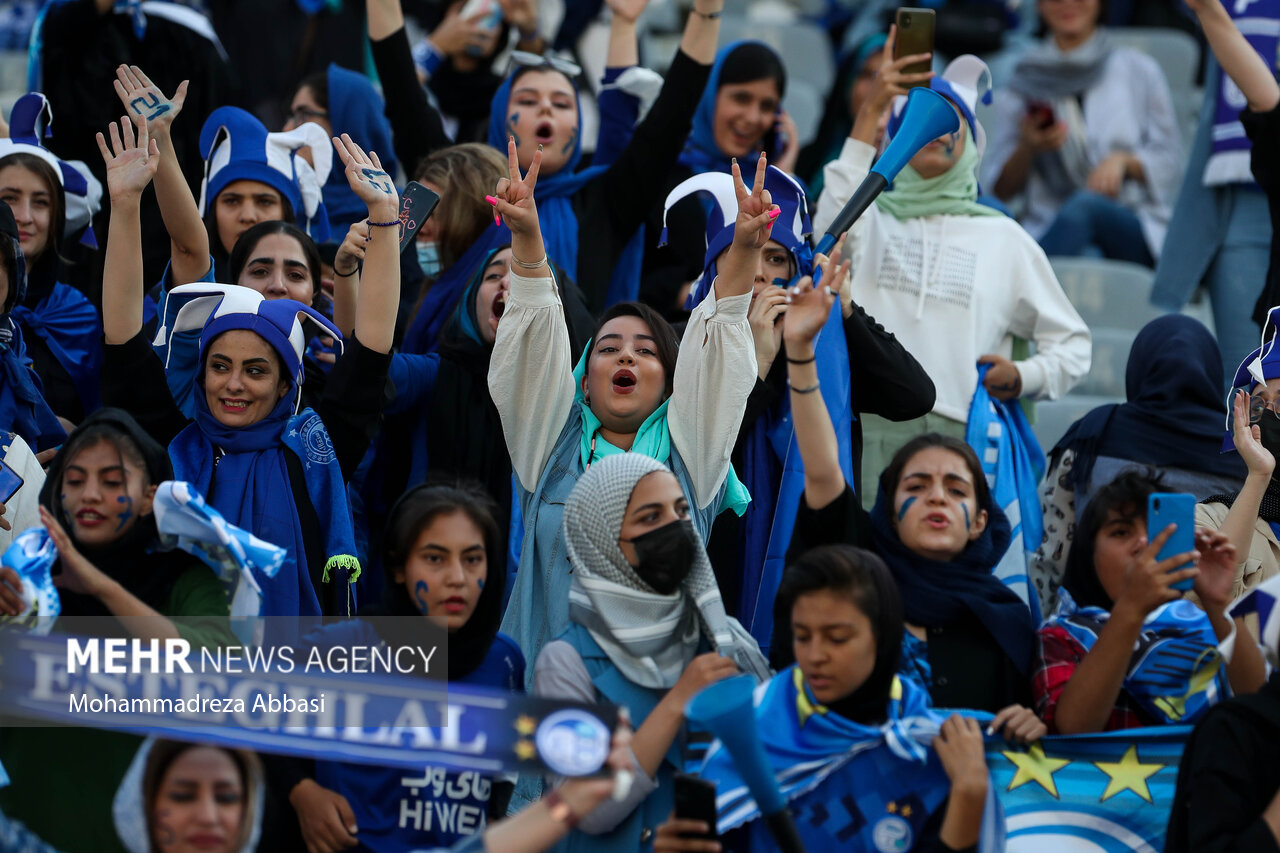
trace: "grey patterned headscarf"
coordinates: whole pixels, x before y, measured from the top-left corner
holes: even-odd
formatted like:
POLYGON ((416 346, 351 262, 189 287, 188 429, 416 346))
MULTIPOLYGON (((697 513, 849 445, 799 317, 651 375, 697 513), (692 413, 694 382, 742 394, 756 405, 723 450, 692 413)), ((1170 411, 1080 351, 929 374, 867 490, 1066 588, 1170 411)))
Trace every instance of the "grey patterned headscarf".
POLYGON ((704 548, 698 548, 694 566, 675 595, 659 595, 647 586, 622 554, 618 542, 627 504, 639 480, 649 474, 670 469, 644 454, 624 452, 596 461, 581 477, 566 502, 563 525, 567 553, 575 573, 569 592, 569 618, 586 628, 615 666, 633 683, 652 689, 670 689, 697 652, 701 636, 706 636, 717 651, 734 659, 741 670, 764 680, 770 676, 768 665, 753 638, 737 621, 727 616, 716 581, 704 548))

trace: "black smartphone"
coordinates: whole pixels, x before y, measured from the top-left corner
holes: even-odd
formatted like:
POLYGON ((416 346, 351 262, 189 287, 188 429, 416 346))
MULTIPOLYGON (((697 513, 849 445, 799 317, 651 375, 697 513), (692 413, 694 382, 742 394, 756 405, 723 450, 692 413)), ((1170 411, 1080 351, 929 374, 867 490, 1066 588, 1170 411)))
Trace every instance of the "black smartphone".
POLYGON ((399 248, 402 253, 413 240, 420 227, 432 213, 441 199, 435 192, 415 181, 410 181, 402 194, 399 217, 401 230, 399 248))
POLYGON ((0 503, 8 503, 24 484, 23 478, 10 466, 0 459, 0 503))
MULTIPOLYGON (((906 56, 933 52, 936 22, 936 12, 931 9, 905 7, 897 9, 895 18, 896 30, 896 38, 894 48, 894 60, 906 56)), ((902 72, 906 74, 927 73, 931 68, 931 60, 923 60, 903 67, 902 72)), ((928 81, 913 84, 912 88, 919 87, 928 87, 928 81)))
POLYGON ((1036 100, 1028 101, 1027 108, 1027 113, 1036 123, 1037 128, 1041 130, 1045 130, 1053 126, 1057 121, 1055 112, 1052 104, 1044 101, 1036 100))
POLYGON ((696 835, 688 834, 684 837, 693 837, 714 840, 718 838, 715 830, 717 825, 716 798, 716 787, 713 783, 694 775, 677 773, 674 778, 673 792, 674 796, 674 814, 678 818, 702 821, 712 829, 707 833, 696 835))

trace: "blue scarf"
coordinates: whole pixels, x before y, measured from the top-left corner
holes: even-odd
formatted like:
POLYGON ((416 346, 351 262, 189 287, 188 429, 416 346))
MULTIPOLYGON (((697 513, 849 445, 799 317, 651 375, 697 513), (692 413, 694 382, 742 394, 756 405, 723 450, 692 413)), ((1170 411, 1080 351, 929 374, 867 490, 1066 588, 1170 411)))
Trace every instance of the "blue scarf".
POLYGON ((292 452, 303 465, 308 493, 324 533, 327 562, 323 569, 323 582, 354 582, 359 573, 351 514, 341 470, 331 441, 319 416, 310 407, 291 417, 295 394, 286 394, 266 418, 248 427, 230 428, 215 420, 202 393, 195 394, 196 419, 174 439, 169 448, 176 479, 189 481, 228 521, 287 551, 284 563, 274 577, 260 579, 263 594, 262 613, 267 616, 320 616, 321 606, 306 557, 306 546, 284 453, 292 452))
POLYGON ((42 339, 54 357, 71 377, 86 415, 102 407, 99 382, 102 360, 101 340, 102 328, 98 313, 89 300, 69 285, 56 282, 46 296, 33 306, 15 305, 9 314, 26 332, 42 339))
MULTIPOLYGON (((431 283, 410 325, 404 335, 401 346, 403 353, 426 354, 436 351, 445 325, 453 315, 468 284, 495 249, 500 246, 510 244, 512 236, 506 225, 490 225, 460 258, 431 283)), ((540 188, 538 201, 541 217, 542 203, 540 188)))
MULTIPOLYGON (((1247 105, 1239 90, 1219 66, 1211 84, 1215 101, 1212 134, 1212 149, 1204 168, 1203 181, 1205 187, 1237 183, 1253 183, 1250 161, 1251 146, 1238 115, 1247 105)), ((1247 3, 1225 3, 1224 7, 1250 45, 1266 62, 1268 68, 1273 70, 1280 40, 1280 0, 1251 0, 1247 3)))
MULTIPOLYGON (((692 170, 695 174, 705 172, 731 172, 731 158, 720 150, 714 139, 714 121, 722 68, 729 55, 743 45, 750 44, 767 45, 757 40, 740 40, 727 45, 718 52, 692 120, 692 129, 678 162, 692 170)), ((739 164, 744 176, 754 173, 754 158, 750 162, 751 173, 746 160, 739 164)), ((775 151, 768 152, 771 163, 780 152, 775 151)))
MULTIPOLYGON (((335 135, 346 133, 366 151, 376 151, 385 172, 395 178, 397 168, 390 124, 384 113, 384 101, 367 77, 363 74, 330 64, 327 72, 330 121, 335 135)), ((367 207, 350 188, 341 159, 336 157, 322 189, 325 208, 328 214, 331 234, 340 240, 352 223, 366 218, 367 207)), ((407 169, 415 164, 406 164, 407 169)))
MULTIPOLYGON (((1231 695, 1224 659, 1218 649, 1218 641, 1206 614, 1188 600, 1176 600, 1153 611, 1145 621, 1126 673, 1122 689, 1149 714, 1162 723, 1193 724, 1213 705, 1231 695)), ((1070 633, 1087 651, 1091 649, 1111 613, 1100 607, 1077 607, 1064 589, 1058 614, 1046 622, 1044 626, 1058 625, 1070 633)), ((1241 639, 1252 642, 1247 634, 1241 639)))
MULTIPOLYGON (((884 723, 859 725, 816 702, 797 667, 791 666, 756 691, 756 717, 760 738, 782 794, 791 804, 801 838, 809 851, 911 849, 911 842, 892 848, 877 846, 876 839, 889 836, 905 839, 917 838, 930 815, 944 803, 951 785, 938 757, 928 747, 945 717, 930 709, 927 692, 909 680, 894 678, 884 723)), ((718 828, 721 833, 759 818, 759 810, 726 751, 718 742, 711 749, 699 775, 717 785, 718 828)), ((982 849, 988 849, 1002 835, 997 822, 984 818, 982 849)), ((762 839, 767 839, 759 822, 752 829, 762 839)), ((989 811, 996 812, 993 795, 988 795, 989 811)))
POLYGON ((1035 629, 1027 604, 991 573, 1010 544, 1011 530, 1005 513, 991 502, 984 508, 988 514, 987 528, 954 560, 946 562, 925 558, 909 550, 901 541, 889 518, 889 491, 882 480, 879 495, 871 513, 871 519, 876 549, 894 576, 903 600, 905 619, 910 624, 928 627, 949 625, 970 614, 988 631, 1020 672, 1030 675, 1035 629))
POLYGON ((0 321, 12 334, 7 342, 0 341, 0 426, 17 434, 36 452, 56 446, 65 440, 67 434, 43 397, 38 378, 31 369, 30 360, 26 356, 20 329, 7 317, 2 317, 0 321))
MULTIPOLYGON (((576 170, 582 155, 581 135, 574 138, 573 150, 564 166, 553 174, 540 174, 537 187, 538 215, 548 257, 574 281, 578 281, 577 265, 579 242, 579 223, 572 204, 573 196, 588 183, 607 171, 605 166, 592 166, 581 171, 576 170)), ((507 125, 513 76, 508 76, 492 98, 488 141, 491 146, 505 155, 507 151, 509 133, 507 125)), ((575 101, 581 129, 581 109, 575 86, 575 101)))

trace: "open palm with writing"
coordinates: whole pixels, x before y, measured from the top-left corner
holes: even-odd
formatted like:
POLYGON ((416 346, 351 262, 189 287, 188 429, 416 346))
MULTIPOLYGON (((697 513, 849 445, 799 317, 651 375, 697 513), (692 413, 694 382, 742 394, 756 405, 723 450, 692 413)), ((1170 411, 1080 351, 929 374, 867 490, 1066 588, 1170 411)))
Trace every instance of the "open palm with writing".
POLYGON ((114 89, 124 107, 131 116, 142 116, 147 122, 149 133, 156 138, 167 134, 174 119, 180 114, 187 95, 189 81, 184 80, 180 83, 172 96, 166 97, 162 92, 138 66, 120 65, 117 69, 117 78, 113 82, 114 89))

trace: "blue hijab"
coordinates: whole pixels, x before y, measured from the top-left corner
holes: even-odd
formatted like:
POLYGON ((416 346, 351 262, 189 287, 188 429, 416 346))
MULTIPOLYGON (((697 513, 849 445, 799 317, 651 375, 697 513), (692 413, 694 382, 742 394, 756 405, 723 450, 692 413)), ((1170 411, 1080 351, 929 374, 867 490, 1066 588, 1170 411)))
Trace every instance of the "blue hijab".
MULTIPOLYGON (((273 578, 261 578, 264 616, 317 616, 323 613, 314 575, 322 571, 321 583, 354 582, 359 574, 352 519, 340 464, 321 418, 310 407, 293 416, 300 395, 301 360, 284 328, 295 326, 298 313, 319 317, 310 308, 292 300, 262 301, 256 313, 229 311, 208 321, 201 336, 200 363, 204 363, 210 343, 224 332, 239 329, 259 334, 280 356, 293 385, 265 418, 247 427, 229 427, 220 423, 210 411, 202 388, 195 395, 195 421, 176 437, 169 447, 175 478, 191 482, 228 521, 287 551, 285 562, 273 578), (307 492, 325 537, 326 564, 322 567, 308 566, 306 541, 292 487, 287 456, 292 452, 304 472, 307 492), (217 488, 218 483, 230 484, 230 488, 217 488)), ((329 326, 329 334, 341 340, 340 332, 329 326)))
MULTIPOLYGON (((330 64, 327 73, 330 122, 335 135, 346 133, 366 151, 376 151, 385 172, 394 177, 397 171, 390 124, 384 113, 385 103, 366 75, 330 64)), ((350 188, 341 159, 335 157, 331 170, 323 186, 323 197, 329 218, 331 235, 345 235, 351 223, 366 218, 367 207, 350 188)))
POLYGON ((36 452, 60 444, 66 437, 66 433, 44 399, 38 380, 27 358, 20 329, 9 313, 24 298, 27 282, 24 256, 18 238, 16 223, 7 204, 0 202, 0 240, 7 240, 12 249, 16 262, 15 274, 9 282, 9 288, 0 315, 0 426, 17 434, 36 452))
MULTIPOLYGON (((712 171, 729 172, 731 168, 731 158, 720 150, 714 139, 715 111, 723 68, 730 55, 740 48, 748 45, 761 47, 772 52, 772 48, 759 40, 740 40, 729 44, 722 48, 717 55, 692 120, 692 130, 678 161, 696 173, 712 171)), ((771 161, 780 153, 776 149, 767 152, 771 161)), ((741 165, 744 175, 748 174, 745 160, 741 165)))
MULTIPOLYGON (((564 166, 554 174, 540 174, 536 190, 539 219, 548 256, 574 281, 578 281, 579 224, 572 202, 573 196, 588 183, 607 171, 605 166, 592 166, 581 171, 576 171, 583 154, 580 133, 574 140, 572 152, 564 166)), ((503 82, 492 99, 488 141, 491 146, 505 155, 507 151, 509 133, 507 126, 512 86, 518 75, 531 69, 526 67, 518 69, 503 82)), ((576 84, 570 81, 574 86, 576 107, 581 130, 581 107, 576 84)))

